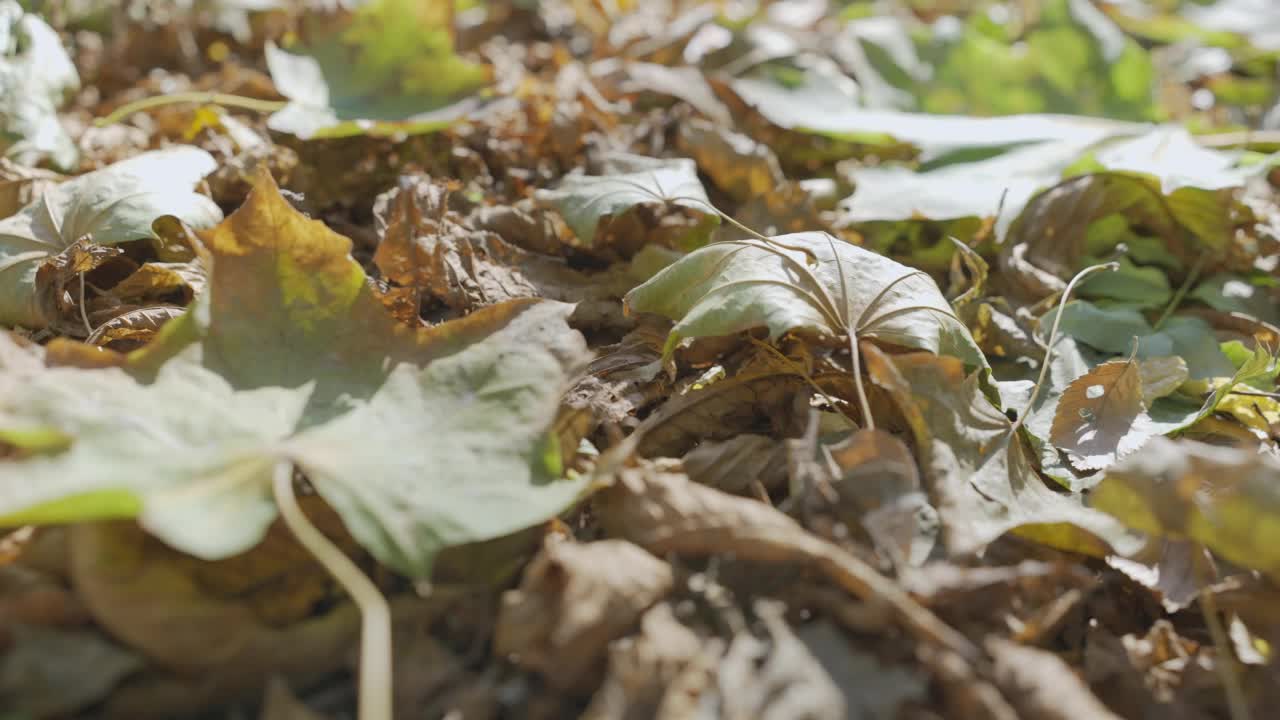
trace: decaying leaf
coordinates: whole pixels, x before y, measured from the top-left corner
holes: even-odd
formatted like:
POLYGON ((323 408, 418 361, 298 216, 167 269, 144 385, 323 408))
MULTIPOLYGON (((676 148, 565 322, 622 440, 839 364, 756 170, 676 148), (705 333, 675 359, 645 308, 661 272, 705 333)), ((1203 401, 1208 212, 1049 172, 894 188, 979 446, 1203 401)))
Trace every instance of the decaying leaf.
POLYGON ((1074 464, 1086 469, 1099 469, 1134 451, 1153 434, 1146 408, 1139 362, 1132 357, 1126 360, 1113 360, 1099 365, 1072 382, 1061 394, 1050 433, 1053 444, 1069 453, 1074 464))
POLYGON ((293 210, 264 173, 247 204, 205 238, 216 265, 206 290, 187 314, 167 325, 155 342, 134 356, 135 372, 156 378, 148 385, 119 369, 96 371, 61 368, 25 373, 5 367, 0 419, 7 428, 47 428, 71 440, 70 450, 0 465, 0 477, 45 477, 44 482, 0 483, 0 515, 7 524, 139 515, 143 525, 170 544, 203 558, 223 558, 254 546, 275 516, 269 485, 283 463, 297 465, 376 557, 410 575, 427 576, 435 553, 444 546, 492 538, 538 523, 572 503, 583 482, 558 482, 559 454, 547 449, 546 435, 569 377, 584 365, 581 337, 564 325, 569 306, 530 301, 498 306, 429 330, 413 331, 387 316, 348 254, 349 241, 293 210), (424 470, 448 469, 431 477, 458 490, 421 493, 424 470), (271 308, 247 322, 243 307, 271 308), (504 511, 495 500, 514 489, 504 511))
POLYGON ((0 221, 0 323, 40 328, 52 320, 38 301, 35 278, 40 264, 88 235, 95 244, 112 245, 155 237, 151 225, 159 217, 170 214, 197 228, 212 226, 223 218, 220 209, 207 197, 191 190, 216 164, 208 153, 193 147, 176 147, 143 154, 92 173, 84 174, 52 188, 16 214, 0 221))
POLYGON ((921 465, 928 482, 929 495, 940 515, 947 550, 955 555, 972 552, 1014 529, 1060 547, 1097 554, 1105 547, 1133 549, 1137 541, 1111 518, 1084 505, 1079 495, 1066 495, 1049 488, 1036 473, 1019 437, 1012 435, 1012 422, 981 393, 978 371, 966 375, 964 365, 957 358, 918 353, 889 356, 864 343, 871 379, 890 393, 908 420, 922 455, 921 465))
POLYGON ((838 337, 850 332, 889 343, 961 358, 968 365, 985 365, 985 359, 929 275, 819 232, 782 235, 765 241, 756 239, 716 243, 689 254, 629 293, 625 300, 630 311, 660 314, 676 321, 666 345, 669 354, 683 338, 727 335, 758 327, 767 328, 772 339, 794 330, 807 330, 838 337))
POLYGON ((666 246, 687 251, 704 244, 719 221, 699 180, 695 163, 687 159, 662 160, 626 154, 616 154, 606 157, 602 175, 573 174, 565 177, 555 190, 538 190, 537 199, 560 212, 581 243, 591 246, 618 244, 634 253, 642 241, 629 223, 640 222, 634 215, 635 210, 642 207, 671 205, 690 215, 692 221, 664 230, 661 242, 666 246))
POLYGON ((628 542, 612 540, 581 544, 551 539, 526 570, 520 587, 505 594, 495 630, 495 652, 513 655, 521 666, 539 673, 553 685, 566 690, 591 685, 599 678, 593 677, 608 643, 630 628, 652 606, 670 591, 675 580, 670 566, 628 542))
POLYGON ((1139 451, 1111 467, 1092 495, 1090 505, 1112 514, 1133 528, 1157 535, 1188 538, 1202 544, 1241 566, 1258 569, 1274 578, 1280 576, 1280 544, 1275 539, 1280 531, 1280 521, 1276 518, 1277 494, 1280 490, 1280 462, 1266 454, 1238 448, 1216 447, 1192 441, 1153 438, 1139 451))
POLYGON ((683 475, 660 472, 651 468, 623 469, 612 488, 598 495, 595 504, 603 525, 613 534, 627 539, 656 554, 672 553, 699 556, 715 555, 731 548, 737 558, 768 563, 799 563, 821 572, 834 584, 868 602, 883 603, 916 637, 971 658, 976 651, 968 641, 903 593, 899 587, 836 546, 810 534, 784 514, 759 501, 736 497, 708 487, 690 483, 683 475))

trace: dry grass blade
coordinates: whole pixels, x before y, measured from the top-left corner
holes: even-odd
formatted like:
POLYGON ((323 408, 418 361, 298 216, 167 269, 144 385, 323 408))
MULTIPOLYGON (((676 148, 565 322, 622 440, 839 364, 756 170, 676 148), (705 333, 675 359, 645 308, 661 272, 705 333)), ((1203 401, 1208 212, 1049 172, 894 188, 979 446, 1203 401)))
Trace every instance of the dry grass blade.
POLYGON ((692 483, 682 474, 656 471, 651 467, 621 469, 614 486, 598 495, 595 505, 602 524, 613 535, 628 539, 655 554, 671 553, 695 556, 730 555, 757 562, 796 565, 812 568, 836 585, 865 602, 887 606, 902 625, 919 640, 952 652, 972 662, 982 655, 975 645, 909 596, 897 584, 837 546, 810 534, 788 516, 763 503, 729 495, 711 488, 692 483))

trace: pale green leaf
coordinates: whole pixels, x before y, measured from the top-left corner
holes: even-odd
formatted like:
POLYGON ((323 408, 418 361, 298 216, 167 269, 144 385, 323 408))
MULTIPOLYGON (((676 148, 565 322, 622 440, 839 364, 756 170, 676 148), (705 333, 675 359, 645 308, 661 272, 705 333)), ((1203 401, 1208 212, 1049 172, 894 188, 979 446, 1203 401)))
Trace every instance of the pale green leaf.
POLYGON ((268 119, 270 128, 306 139, 366 134, 385 135, 428 132, 449 126, 474 107, 465 101, 490 82, 488 68, 455 55, 452 33, 452 6, 448 3, 422 3, 411 0, 371 0, 350 11, 339 11, 324 19, 311 18, 313 22, 305 28, 305 43, 284 50, 269 42, 265 49, 267 64, 276 87, 291 102, 268 119))
POLYGON ((753 239, 715 243, 690 253, 627 294, 625 302, 630 311, 660 314, 676 321, 666 344, 669 352, 681 339, 727 335, 758 327, 768 328, 771 339, 800 328, 838 337, 851 331, 861 338, 872 338, 896 345, 959 357, 968 365, 983 366, 987 363, 964 325, 957 318, 932 279, 924 273, 820 232, 781 235, 767 242, 753 239))
POLYGON ((688 159, 658 159, 619 153, 606 157, 604 174, 598 176, 575 173, 567 175, 556 189, 538 191, 536 197, 540 202, 555 208, 562 216, 580 241, 588 245, 598 244, 604 232, 601 228, 637 206, 649 206, 669 203, 686 209, 701 219, 695 227, 675 242, 676 246, 687 250, 703 245, 719 222, 698 176, 696 163, 688 159))

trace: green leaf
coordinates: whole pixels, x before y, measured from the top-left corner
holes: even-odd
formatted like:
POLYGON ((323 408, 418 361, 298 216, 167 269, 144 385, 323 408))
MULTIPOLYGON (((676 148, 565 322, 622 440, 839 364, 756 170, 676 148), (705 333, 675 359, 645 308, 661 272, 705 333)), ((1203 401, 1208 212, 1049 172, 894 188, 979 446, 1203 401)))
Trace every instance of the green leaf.
POLYGON ((606 234, 611 223, 638 206, 662 205, 667 203, 687 209, 700 219, 692 229, 675 239, 673 246, 687 250, 704 245, 720 219, 713 209, 697 174, 697 165, 690 159, 658 159, 615 152, 604 160, 604 175, 597 176, 574 173, 567 175, 555 190, 538 190, 536 196, 539 201, 556 209, 583 244, 596 245, 606 234))
POLYGON ((753 239, 721 242, 704 247, 678 260, 629 293, 624 301, 629 311, 655 313, 676 321, 665 346, 668 353, 684 338, 723 336, 758 327, 768 328, 771 339, 800 328, 840 338, 852 330, 857 336, 958 357, 971 366, 986 366, 986 360, 929 275, 820 232, 809 232, 777 236, 767 242, 753 239))
MULTIPOLYGON (((1086 301, 1073 301, 1062 307, 1061 332, 1103 352, 1119 355, 1130 353, 1135 337, 1138 342, 1137 356, 1141 359, 1174 356, 1182 357, 1186 362, 1191 378, 1227 377, 1233 374, 1234 367, 1222 352, 1210 326, 1202 319, 1195 317, 1174 316, 1167 319, 1160 330, 1155 330, 1138 311, 1128 308, 1101 308, 1086 301)), ((1059 311, 1055 309, 1041 317, 1042 327, 1050 327, 1059 311)))
POLYGON ((1280 579, 1280 465, 1273 456, 1250 449, 1211 446, 1191 441, 1156 438, 1141 450, 1111 468, 1091 496, 1091 506, 1109 512, 1136 530, 1176 538, 1187 538, 1203 544, 1231 562, 1262 571, 1274 579, 1280 579))
POLYGON ((37 15, 25 13, 14 0, 1 0, 0 5, 0 148, 6 156, 24 165, 35 166, 47 157, 60 169, 70 169, 77 162, 79 151, 57 118, 57 110, 65 98, 79 89, 80 79, 56 32, 37 15))
POLYGON ((1087 145, 1109 136, 1139 133, 1144 126, 1096 118, 1035 114, 1012 115, 1004 117, 970 117, 961 115, 912 113, 862 108, 852 93, 845 91, 837 80, 810 72, 796 87, 785 87, 768 80, 749 77, 734 79, 730 84, 732 91, 770 122, 783 128, 845 140, 888 147, 904 144, 919 149, 925 159, 936 159, 951 153, 983 149, 993 154, 1031 143, 1055 141, 1087 145))
POLYGON ((95 243, 107 245, 155 237, 151 225, 159 216, 172 215, 197 228, 212 226, 223 218, 220 209, 211 199, 192 190, 217 164, 207 152, 194 147, 181 146, 145 153, 55 186, 14 215, 0 221, 0 324, 43 327, 50 321, 36 299, 35 275, 42 260, 54 256, 88 234, 95 243))
POLYGON ((214 265, 202 300, 164 329, 154 344, 131 356, 130 368, 139 378, 120 369, 39 368, 0 345, 0 428, 52 428, 72 439, 68 449, 0 463, 0 524, 73 521, 135 513, 148 530, 180 550, 208 559, 224 558, 254 546, 277 514, 269 492, 272 475, 283 462, 299 468, 373 556, 406 575, 427 578, 436 552, 451 545, 490 539, 545 521, 575 501, 584 481, 555 481, 556 463, 546 453, 548 433, 569 380, 586 362, 584 342, 565 322, 573 306, 532 300, 507 302, 423 331, 400 326, 379 306, 350 252, 350 242, 292 209, 263 170, 246 205, 205 237, 214 265))
POLYGON ((1188 296, 1203 303, 1216 310, 1241 313, 1274 324, 1280 322, 1280 283, 1268 277, 1246 278, 1230 273, 1218 273, 1202 280, 1188 296))
POLYGON ((449 126, 472 108, 464 100, 489 84, 488 68, 464 59, 454 53, 451 3, 436 2, 423 3, 412 0, 370 0, 350 12, 341 11, 306 27, 304 44, 285 50, 270 43, 265 47, 267 65, 278 91, 291 102, 267 120, 270 128, 306 139, 370 134, 383 135, 428 132, 449 126))

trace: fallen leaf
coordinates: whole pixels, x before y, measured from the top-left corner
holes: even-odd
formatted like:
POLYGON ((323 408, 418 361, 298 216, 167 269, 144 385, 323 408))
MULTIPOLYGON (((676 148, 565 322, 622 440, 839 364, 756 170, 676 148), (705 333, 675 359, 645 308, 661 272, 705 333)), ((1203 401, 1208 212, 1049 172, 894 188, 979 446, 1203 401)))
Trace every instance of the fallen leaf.
POLYGON ((531 301, 508 303, 429 330, 411 331, 386 314, 348 254, 349 241, 296 213, 263 174, 247 204, 205 238, 216 264, 207 289, 187 314, 169 323, 152 344, 132 356, 136 373, 156 378, 148 385, 118 369, 91 371, 66 368, 0 374, 6 388, 0 418, 7 427, 50 428, 75 440, 67 452, 0 464, 0 476, 47 477, 47 482, 1 483, 0 514, 8 524, 131 516, 172 545, 203 558, 225 558, 255 545, 277 513, 270 497, 271 478, 281 463, 295 463, 377 558, 409 575, 427 577, 433 557, 442 547, 494 538, 541 522, 573 503, 584 482, 558 482, 560 454, 548 451, 546 435, 569 377, 585 363, 581 337, 564 325, 569 306, 531 301), (496 497, 513 490, 504 511, 497 511, 496 497), (422 493, 423 482, 441 482, 441 492, 422 493), (273 308, 248 320, 244 307, 273 308), (427 467, 448 467, 450 472, 422 477, 427 467))
POLYGON ((919 703, 924 700, 928 686, 927 679, 914 670, 884 662, 874 654, 852 645, 836 626, 825 620, 804 625, 797 629, 796 634, 843 694, 850 717, 868 720, 892 720, 899 716, 900 708, 907 703, 919 703))
POLYGON ((691 216, 691 221, 662 231, 661 244, 687 252, 703 244, 720 222, 698 178, 695 162, 685 159, 661 160, 633 155, 615 153, 605 158, 602 175, 570 174, 554 190, 539 190, 536 194, 538 202, 557 209, 582 244, 589 246, 620 244, 632 254, 646 241, 653 242, 654 238, 637 238, 628 232, 627 216, 640 207, 675 207, 691 216))
POLYGON ((520 587, 504 594, 495 629, 494 648, 496 653, 513 656, 519 666, 539 673, 555 687, 566 690, 592 685, 599 680, 594 676, 607 645, 635 624, 649 608, 659 601, 673 588, 674 576, 671 567, 636 546, 623 541, 607 540, 583 544, 551 539, 526 570, 520 587))
POLYGON ((1234 563, 1261 571, 1274 578, 1280 576, 1280 544, 1272 540, 1280 530, 1280 522, 1276 517, 1276 489, 1280 487, 1280 463, 1266 454, 1244 449, 1212 446, 1192 441, 1153 438, 1140 450, 1107 470, 1106 478, 1092 491, 1090 505, 1112 514, 1133 528, 1156 535, 1188 538, 1202 544, 1234 563))
POLYGON ((947 552, 962 555, 976 551, 1005 533, 1015 529, 1050 545, 1093 554, 1105 554, 1104 547, 1132 549, 1138 541, 1111 517, 1085 506, 1080 495, 1065 495, 1050 488, 1037 476, 1019 437, 1012 434, 1012 422, 984 396, 979 386, 980 370, 966 375, 963 363, 956 358, 919 353, 889 356, 867 344, 863 348, 871 380, 887 390, 907 418, 915 437, 930 497, 940 516, 947 552))
POLYGON ((75 165, 79 154, 75 144, 60 122, 57 113, 64 100, 80 88, 80 78, 57 33, 38 14, 24 12, 23 6, 12 0, 5 0, 0 6, 0 135, 0 152, 24 165, 35 166, 48 157, 58 168, 69 169, 75 165))
POLYGON ((694 251, 630 292, 624 300, 629 311, 655 313, 676 321, 665 347, 668 355, 683 338, 729 335, 757 327, 767 328, 772 339, 794 330, 811 330, 836 338, 848 334, 961 358, 966 364, 984 366, 986 360, 929 275, 822 233, 809 232, 764 239, 719 242, 694 251))
POLYGON ((675 683, 681 672, 703 651, 703 639, 677 620, 669 603, 658 603, 641 617, 637 634, 614 641, 609 647, 607 675, 582 716, 586 720, 607 720, 624 717, 670 717, 662 712, 683 699, 679 695, 683 688, 675 683))
POLYGON ((1132 357, 1126 360, 1113 360, 1100 364, 1068 385, 1059 398, 1050 436, 1052 443, 1070 454, 1073 463, 1084 469, 1101 469, 1139 448, 1154 432, 1147 414, 1139 363, 1132 357))
POLYGON ((810 534, 788 516, 759 501, 736 497, 708 487, 690 483, 683 475, 660 472, 651 468, 622 469, 612 488, 596 495, 594 504, 602 524, 611 534, 629 540, 657 555, 671 553, 706 557, 729 551, 739 559, 768 563, 800 564, 814 568, 837 586, 867 602, 883 603, 900 622, 920 639, 968 657, 975 657, 975 649, 967 640, 905 594, 899 587, 837 546, 810 534))
POLYGON ((461 101, 489 84, 489 69, 455 55, 452 33, 453 11, 451 4, 421 4, 408 0, 376 0, 349 10, 339 10, 305 27, 303 43, 284 50, 269 42, 265 48, 267 65, 277 89, 291 102, 268 119, 268 127, 306 139, 427 132, 449 126, 472 108, 461 101))
POLYGON ((201 149, 181 146, 147 153, 67 181, 49 190, 17 214, 0 221, 0 323, 40 328, 52 320, 37 301, 36 276, 40 262, 59 253, 87 235, 98 245, 111 245, 153 237, 152 222, 162 215, 174 215, 193 227, 209 227, 222 219, 221 211, 209 198, 190 189, 216 166, 212 157, 201 149))

